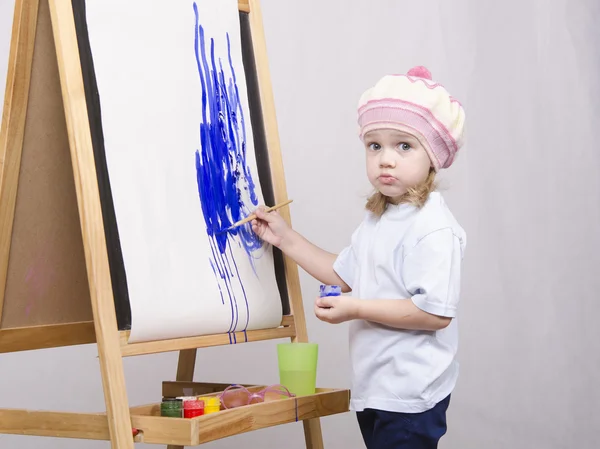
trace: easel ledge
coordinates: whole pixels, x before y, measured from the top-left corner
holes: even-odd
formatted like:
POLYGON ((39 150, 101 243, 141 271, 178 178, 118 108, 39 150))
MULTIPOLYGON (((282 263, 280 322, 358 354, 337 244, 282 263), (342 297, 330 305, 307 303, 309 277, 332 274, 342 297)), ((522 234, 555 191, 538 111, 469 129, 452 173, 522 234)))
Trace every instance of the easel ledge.
MULTIPOLYGON (((4 329, 0 329, 0 353, 4 353, 96 343, 96 339, 93 320, 83 322, 4 329)), ((220 334, 165 340, 152 341, 140 343, 128 343, 130 331, 119 331, 119 338, 122 356, 130 356, 226 345, 230 344, 230 338, 228 334, 220 334)), ((285 315, 282 320, 280 327, 270 329, 256 330, 235 333, 235 344, 240 344, 273 339, 295 338, 295 325, 293 315, 285 315)))

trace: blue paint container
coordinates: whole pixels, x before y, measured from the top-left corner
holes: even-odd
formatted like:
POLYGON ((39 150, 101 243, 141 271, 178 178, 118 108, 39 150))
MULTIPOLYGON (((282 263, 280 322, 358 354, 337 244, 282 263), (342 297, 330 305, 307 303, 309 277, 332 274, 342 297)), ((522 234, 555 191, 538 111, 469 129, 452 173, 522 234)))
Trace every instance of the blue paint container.
POLYGON ((340 296, 342 292, 341 291, 341 287, 336 285, 321 285, 320 288, 320 297, 331 296, 340 296))

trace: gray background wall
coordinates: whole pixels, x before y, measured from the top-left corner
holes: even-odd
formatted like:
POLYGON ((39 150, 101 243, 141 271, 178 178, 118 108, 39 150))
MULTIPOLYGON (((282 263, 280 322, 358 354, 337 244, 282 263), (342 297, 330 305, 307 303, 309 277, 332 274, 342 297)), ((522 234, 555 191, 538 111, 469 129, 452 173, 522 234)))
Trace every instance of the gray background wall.
MULTIPOLYGON (((450 407, 448 436, 442 442, 441 449, 591 449, 597 447, 594 430, 600 425, 600 390, 595 379, 600 360, 598 325, 600 188, 597 173, 599 161, 597 140, 600 56, 600 4, 595 0, 518 0, 338 1, 305 0, 301 2, 262 0, 262 5, 287 179, 294 226, 314 242, 334 252, 341 249, 360 220, 365 196, 369 193, 361 148, 355 136, 355 105, 361 92, 385 73, 407 71, 412 65, 423 64, 466 106, 468 121, 467 145, 451 170, 443 175, 444 195, 469 236, 461 310, 461 378, 450 407)), ((104 408, 95 346, 0 355, 0 407, 97 411, 104 408)), ((207 381, 277 382, 275 341, 244 346, 215 348, 200 351, 195 379, 207 381)), ((301 272, 310 338, 320 344, 319 385, 348 387, 347 326, 322 324, 312 316, 312 301, 319 284, 301 272)), ((177 358, 175 353, 125 359, 128 392, 133 405, 158 399, 162 380, 174 378, 177 358)), ((292 424, 207 444, 211 448, 303 447, 302 426, 292 424)), ((353 414, 323 419, 325 447, 335 449, 363 448, 353 414)), ((43 448, 107 448, 109 443, 0 435, 0 447, 43 448)), ((4 85, 12 0, 0 0, 0 87, 4 85)))

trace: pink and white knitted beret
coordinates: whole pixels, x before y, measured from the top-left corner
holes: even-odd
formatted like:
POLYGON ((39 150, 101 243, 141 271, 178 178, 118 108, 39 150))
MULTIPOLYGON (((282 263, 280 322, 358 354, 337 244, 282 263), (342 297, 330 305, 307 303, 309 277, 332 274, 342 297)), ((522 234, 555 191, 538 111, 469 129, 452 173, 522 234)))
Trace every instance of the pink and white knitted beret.
POLYGON ((436 171, 450 166, 462 145, 465 115, 462 105, 450 95, 442 85, 432 81, 430 72, 423 66, 413 67, 406 75, 386 75, 364 93, 359 100, 358 111, 359 134, 361 139, 368 131, 384 128, 398 129, 415 135, 425 147, 436 171))

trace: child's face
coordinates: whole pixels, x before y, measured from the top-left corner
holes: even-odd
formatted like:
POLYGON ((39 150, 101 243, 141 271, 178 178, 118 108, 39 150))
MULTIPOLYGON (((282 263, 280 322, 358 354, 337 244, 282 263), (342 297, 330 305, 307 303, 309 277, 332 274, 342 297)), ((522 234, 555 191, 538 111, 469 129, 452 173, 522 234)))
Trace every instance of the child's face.
POLYGON ((366 150, 367 174, 370 182, 378 191, 392 199, 396 199, 405 193, 408 188, 418 185, 427 179, 431 164, 428 154, 417 138, 408 133, 392 129, 377 129, 366 133, 363 139, 366 150))

